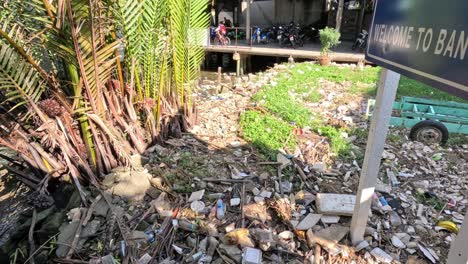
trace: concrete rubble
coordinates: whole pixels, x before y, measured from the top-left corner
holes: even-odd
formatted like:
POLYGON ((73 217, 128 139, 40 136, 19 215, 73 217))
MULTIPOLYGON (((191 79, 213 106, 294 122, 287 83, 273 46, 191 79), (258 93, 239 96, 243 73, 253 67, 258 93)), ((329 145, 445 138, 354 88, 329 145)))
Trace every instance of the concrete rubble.
MULTIPOLYGON (((88 218, 80 233, 81 240, 75 245, 74 252, 100 252, 89 263, 115 263, 114 259, 132 259, 137 263, 315 263, 316 256, 323 263, 443 263, 456 234, 455 229, 461 225, 468 201, 468 169, 466 165, 468 145, 444 147, 405 140, 406 130, 392 129, 389 133, 400 140, 387 142, 379 175, 379 183, 372 197, 371 213, 363 241, 352 246, 349 234, 365 144, 361 139, 349 139, 353 145, 351 159, 307 160, 299 149, 297 154, 279 155, 276 162, 266 161, 239 136, 239 112, 251 106, 250 97, 261 86, 272 82, 285 66, 279 65, 260 75, 237 82, 235 76, 223 75, 223 93, 218 94, 219 88, 216 83, 204 81, 197 96, 200 103, 200 121, 189 134, 168 143, 152 146, 145 154, 146 164, 134 172, 114 170, 102 183, 107 188, 106 197, 97 198, 100 194, 97 190, 89 189, 88 202, 93 205, 92 214, 75 215, 72 222, 65 221, 58 231, 56 257, 65 257, 84 218, 88 218), (438 227, 438 223, 443 220, 453 222, 454 228, 438 227)), ((337 107, 336 102, 345 99, 334 89, 343 89, 324 81, 322 85, 325 99, 309 106, 322 108, 325 116, 367 128, 362 111, 364 105, 355 99, 337 107)))

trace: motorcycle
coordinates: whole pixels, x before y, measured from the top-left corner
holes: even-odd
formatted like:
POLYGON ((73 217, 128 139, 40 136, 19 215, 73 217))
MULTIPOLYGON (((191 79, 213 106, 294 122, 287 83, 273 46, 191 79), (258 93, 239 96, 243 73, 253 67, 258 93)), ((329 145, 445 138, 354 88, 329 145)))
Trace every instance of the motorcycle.
POLYGON ((305 36, 303 37, 305 41, 309 41, 315 43, 319 42, 320 37, 319 35, 319 31, 317 27, 313 25, 309 25, 309 26, 304 27, 299 34, 305 36))
POLYGON ((253 28, 252 37, 252 43, 258 42, 257 43, 259 44, 261 40, 261 28, 259 27, 255 27, 253 28))
POLYGON ((300 26, 293 23, 291 23, 287 29, 278 31, 278 37, 279 43, 281 47, 286 47, 284 46, 289 45, 294 49, 298 47, 298 46, 302 47, 304 43, 304 35, 298 34, 301 30, 300 26))
POLYGON ((236 35, 236 29, 229 29, 227 35, 230 39, 236 40, 241 40, 245 39, 245 32, 242 30, 238 29, 236 35))
POLYGON ((285 35, 286 31, 285 28, 283 26, 279 26, 277 30, 277 34, 276 32, 278 42, 281 47, 283 47, 284 44, 283 44, 286 39, 286 33, 285 35))
POLYGON ((357 48, 363 50, 367 47, 367 42, 369 33, 365 30, 361 30, 363 31, 360 33, 359 33, 358 37, 355 41, 352 47, 352 50, 354 50, 357 48))

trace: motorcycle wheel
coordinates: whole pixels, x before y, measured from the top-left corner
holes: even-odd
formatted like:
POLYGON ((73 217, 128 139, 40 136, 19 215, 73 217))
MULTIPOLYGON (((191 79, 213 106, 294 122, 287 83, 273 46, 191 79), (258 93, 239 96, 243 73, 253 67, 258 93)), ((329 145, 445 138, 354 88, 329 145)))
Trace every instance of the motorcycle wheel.
POLYGON ((291 41, 291 46, 294 50, 295 49, 297 48, 297 44, 296 41, 291 41))
POLYGON ((230 45, 231 43, 231 42, 230 38, 226 36, 225 38, 225 42, 224 45, 230 45))
POLYGON ((222 44, 218 36, 214 38, 214 45, 218 45, 222 44))
POLYGON ((298 43, 299 47, 303 47, 304 45, 304 41, 303 40, 299 40, 298 43))

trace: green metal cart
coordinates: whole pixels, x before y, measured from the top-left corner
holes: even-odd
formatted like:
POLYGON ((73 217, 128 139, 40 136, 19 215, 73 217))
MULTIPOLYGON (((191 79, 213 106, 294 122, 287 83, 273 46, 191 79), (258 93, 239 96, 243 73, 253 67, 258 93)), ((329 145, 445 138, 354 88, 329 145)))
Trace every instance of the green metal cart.
MULTIPOLYGON (((411 128, 410 137, 413 140, 428 143, 446 143, 449 137, 449 133, 468 134, 468 104, 455 102, 450 102, 427 99, 410 97, 403 97, 400 102, 394 102, 392 116, 389 125, 401 127, 411 128)), ((375 105, 375 100, 372 99, 368 101, 366 116, 371 116, 372 109, 375 105)))

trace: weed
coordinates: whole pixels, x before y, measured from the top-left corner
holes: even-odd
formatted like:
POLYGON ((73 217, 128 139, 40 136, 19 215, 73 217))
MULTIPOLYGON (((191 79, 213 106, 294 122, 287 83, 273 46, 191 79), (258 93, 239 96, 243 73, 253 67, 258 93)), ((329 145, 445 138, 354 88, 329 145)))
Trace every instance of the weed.
POLYGON ((450 134, 449 138, 447 142, 447 145, 450 146, 460 146, 466 144, 468 144, 468 137, 467 135, 459 134, 450 134))
POLYGON ((387 136, 387 140, 393 144, 397 144, 401 142, 402 138, 401 136, 397 134, 389 133, 387 136))
POLYGON ((418 192, 416 195, 416 199, 421 203, 426 204, 424 205, 430 206, 437 210, 441 210, 444 208, 445 204, 445 203, 443 200, 436 196, 429 195, 426 193, 418 192))
POLYGON ((275 157, 276 150, 280 148, 287 147, 294 148, 297 143, 297 138, 292 132, 293 127, 288 123, 269 114, 264 114, 257 111, 248 111, 241 116, 241 125, 243 136, 254 144, 261 152, 273 160, 275 157))
POLYGON ((343 133, 345 133, 345 129, 338 129, 334 127, 330 126, 322 126, 317 129, 317 132, 321 135, 326 137, 330 140, 330 144, 332 152, 339 155, 344 155, 348 152, 350 148, 349 141, 344 137, 343 133))
POLYGON ((192 154, 189 152, 183 152, 181 155, 180 160, 179 158, 178 165, 183 169, 189 169, 192 165, 193 163, 192 158, 192 154))
MULTIPOLYGON (((320 91, 320 80, 325 80, 337 83, 351 83, 345 92, 367 96, 372 96, 376 94, 378 80, 381 67, 366 67, 361 71, 347 67, 323 67, 319 65, 310 63, 300 63, 292 65, 285 71, 278 74, 277 79, 266 85, 252 98, 267 109, 270 113, 263 113, 256 111, 248 111, 241 116, 241 126, 243 130, 244 137, 258 147, 261 152, 269 158, 274 158, 277 149, 284 147, 294 148, 297 144, 297 139, 291 132, 292 124, 303 128, 307 126, 312 127, 314 131, 328 138, 332 152, 343 158, 362 159, 362 153, 350 153, 352 147, 342 133, 346 132, 356 136, 358 141, 363 142, 367 140, 368 131, 364 129, 354 129, 349 131, 325 125, 320 115, 319 111, 315 111, 306 106, 306 102, 319 102, 322 98, 324 93, 320 91)), ((457 98, 413 80, 402 77, 397 97, 406 96, 413 96, 428 97, 436 99, 462 101, 457 98)), ((401 139, 396 135, 389 135, 388 140, 397 144, 401 139)), ((464 142, 460 138, 454 138, 453 143, 464 142)))
POLYGON ((359 128, 354 128, 349 131, 350 136, 356 136, 356 140, 359 141, 366 141, 368 137, 368 131, 367 129, 359 128))
POLYGON ((399 99, 403 96, 419 97, 439 100, 446 101, 454 101, 458 102, 467 103, 468 101, 464 100, 459 97, 451 95, 443 91, 434 88, 415 80, 406 77, 402 77, 399 86, 397 94, 397 99, 399 99))

